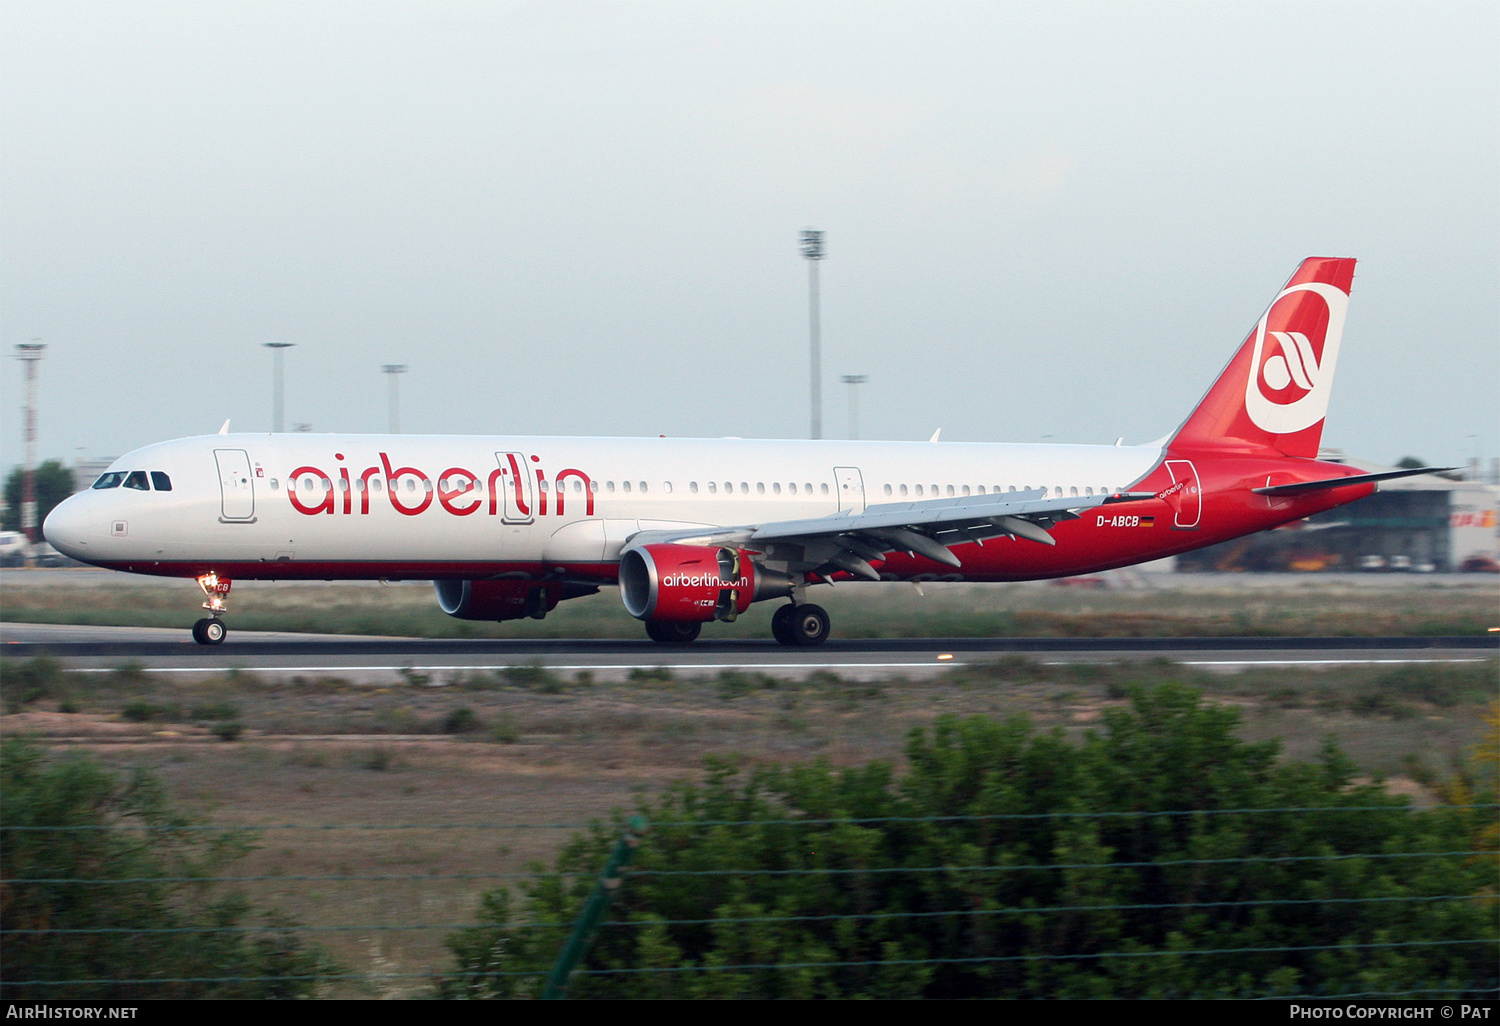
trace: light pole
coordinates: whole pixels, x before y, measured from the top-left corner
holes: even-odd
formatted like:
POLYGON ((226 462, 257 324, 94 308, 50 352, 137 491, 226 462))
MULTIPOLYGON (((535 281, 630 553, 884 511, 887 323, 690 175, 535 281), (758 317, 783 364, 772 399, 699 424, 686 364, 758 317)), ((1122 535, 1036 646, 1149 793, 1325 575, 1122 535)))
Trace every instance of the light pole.
POLYGON ((35 478, 36 410, 36 365, 43 357, 45 345, 35 338, 31 343, 16 344, 16 355, 25 365, 26 389, 26 402, 24 414, 25 465, 24 470, 20 525, 30 542, 34 543, 39 540, 35 478))
POLYGON ((819 284, 818 264, 825 256, 823 230, 806 229, 801 232, 801 253, 809 263, 810 363, 810 374, 811 438, 819 440, 822 436, 819 284))
POLYGON ((858 394, 857 386, 868 382, 868 376, 863 374, 844 374, 841 379, 849 388, 849 436, 851 440, 859 439, 858 394))
POLYGON ((400 433, 399 422, 399 402, 398 375, 405 373, 408 369, 408 365, 394 364, 382 365, 382 371, 388 376, 389 384, 388 394, 389 404, 389 432, 393 434, 400 433))
POLYGON ((284 350, 295 344, 280 342, 268 342, 262 344, 273 351, 273 424, 272 429, 274 433, 282 433, 284 426, 284 388, 284 350))

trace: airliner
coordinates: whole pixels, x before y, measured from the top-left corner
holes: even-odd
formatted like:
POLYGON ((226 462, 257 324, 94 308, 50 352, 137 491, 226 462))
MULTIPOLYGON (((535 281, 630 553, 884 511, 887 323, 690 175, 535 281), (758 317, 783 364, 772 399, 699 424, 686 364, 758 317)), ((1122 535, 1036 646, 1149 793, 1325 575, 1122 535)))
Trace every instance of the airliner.
POLYGON ((45 521, 44 536, 60 551, 87 564, 140 574, 194 578, 207 598, 192 637, 205 646, 224 642, 226 602, 234 580, 432 580, 438 607, 457 619, 489 621, 545 617, 560 602, 617 586, 624 606, 660 644, 686 644, 710 621, 733 621, 756 601, 778 601, 771 632, 783 646, 818 646, 830 635, 830 617, 807 593, 842 581, 1020 581, 1092 573, 1173 555, 1293 521, 1370 495, 1381 480, 1420 471, 1369 474, 1317 458, 1354 272, 1353 258, 1308 258, 1285 284, 1198 405, 1175 432, 1149 445, 1095 445, 643 438, 269 434, 220 433, 149 445, 117 459, 92 487, 58 504, 45 521))

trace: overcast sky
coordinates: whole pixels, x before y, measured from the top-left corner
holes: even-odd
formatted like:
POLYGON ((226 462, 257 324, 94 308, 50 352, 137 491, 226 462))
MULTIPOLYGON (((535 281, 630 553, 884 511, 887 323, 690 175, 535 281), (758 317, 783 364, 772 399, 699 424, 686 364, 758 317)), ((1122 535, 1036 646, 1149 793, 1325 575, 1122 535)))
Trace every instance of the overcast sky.
POLYGON ((168 437, 271 426, 271 340, 288 342, 286 420, 322 431, 384 431, 388 414, 382 363, 403 362, 401 426, 414 432, 805 437, 808 429, 807 268, 796 245, 804 226, 828 232, 822 275, 826 435, 847 432, 845 373, 868 374, 860 402, 864 437, 1018 441, 1147 442, 1176 427, 1303 256, 1360 258, 1324 443, 1389 463, 1408 453, 1444 463, 1500 454, 1500 119, 1500 4, 1168 3, 65 3, 0 3, 0 446, 6 466, 21 459, 22 376, 11 345, 42 338, 40 455, 107 456, 168 437))

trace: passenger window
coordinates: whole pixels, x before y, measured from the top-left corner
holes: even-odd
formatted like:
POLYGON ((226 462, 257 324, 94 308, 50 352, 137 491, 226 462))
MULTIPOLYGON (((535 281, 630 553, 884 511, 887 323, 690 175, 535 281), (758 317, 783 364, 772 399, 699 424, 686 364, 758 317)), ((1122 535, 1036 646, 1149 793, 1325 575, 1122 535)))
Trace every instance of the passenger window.
POLYGON ((924 488, 920 483, 915 486, 915 494, 919 497, 924 496, 924 488))
POLYGON ((141 471, 130 472, 123 483, 124 487, 137 490, 148 491, 150 488, 145 472, 141 471))
POLYGON ((893 490, 892 485, 888 484, 884 484, 883 491, 884 495, 889 496, 893 495, 893 490))
POLYGON ((906 496, 908 493, 908 486, 904 483, 899 486, 899 492, 901 496, 906 496))
POLYGON ((711 481, 707 483, 708 492, 711 494, 716 494, 717 490, 717 484, 711 481))
POLYGON ((766 489, 763 482, 758 482, 756 486, 757 492, 759 494, 764 494, 766 489))
POLYGON ((665 493, 670 494, 673 489, 671 482, 664 482, 663 488, 665 493))
POLYGON ((622 488, 624 492, 629 493, 632 489, 631 482, 625 480, 622 484, 622 488))
POLYGON ((648 489, 647 486, 647 482, 641 481, 639 484, 639 491, 642 493, 646 493, 648 489))
POLYGON ((149 474, 155 491, 171 491, 172 487, 169 476, 165 472, 156 471, 149 474))
POLYGON ((726 494, 733 494, 734 490, 733 482, 725 482, 724 489, 726 494))
POLYGON ((595 480, 590 480, 589 484, 589 488, 592 493, 597 493, 599 490, 599 482, 595 480))
POLYGON ((690 493, 695 494, 699 492, 698 484, 695 480, 689 484, 690 493))
POLYGON ((804 483, 804 489, 806 493, 810 495, 813 494, 813 485, 810 483, 804 483))
POLYGON ((370 481, 374 491, 379 492, 383 490, 382 478, 376 477, 370 481))
POLYGON ((955 492, 954 486, 950 484, 946 486, 946 494, 949 496, 953 496, 955 492))
POLYGON ((111 472, 101 475, 92 486, 93 489, 106 489, 119 487, 126 475, 125 472, 111 472))
POLYGON ((962 488, 962 494, 966 496, 971 494, 969 486, 965 485, 962 488))
POLYGON ((750 488, 749 484, 746 482, 741 482, 740 487, 740 492, 743 494, 749 494, 750 488))
MULTIPOLYGON (((270 487, 273 492, 278 489, 278 479, 272 478, 270 481, 270 487)), ((363 490, 364 486, 363 480, 360 480, 358 483, 361 490, 363 490)))
POLYGON ((773 493, 779 495, 782 491, 782 486, 778 481, 772 484, 773 493))
POLYGON ((829 494, 829 487, 827 483, 821 483, 821 492, 825 495, 829 494))
POLYGON ((790 494, 797 495, 797 486, 795 482, 791 482, 788 486, 790 494))
POLYGON ((607 482, 606 483, 606 491, 612 494, 615 490, 615 484, 612 480, 607 482))
POLYGON ((1070 496, 1074 497, 1078 496, 1078 490, 1076 486, 1070 487, 1070 496))
POLYGON ((977 488, 977 492, 980 496, 986 494, 986 486, 980 484, 977 488))

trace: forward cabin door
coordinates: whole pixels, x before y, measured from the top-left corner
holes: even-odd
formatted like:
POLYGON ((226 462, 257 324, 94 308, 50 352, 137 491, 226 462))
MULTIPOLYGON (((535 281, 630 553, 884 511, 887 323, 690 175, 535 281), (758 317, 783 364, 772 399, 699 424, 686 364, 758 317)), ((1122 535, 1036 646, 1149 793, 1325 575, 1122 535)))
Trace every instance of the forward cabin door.
POLYGON ((846 467, 835 467, 837 485, 839 511, 849 511, 857 514, 865 511, 865 496, 861 473, 858 468, 846 467))
POLYGON ((253 477, 249 458, 246 450, 232 449, 215 449, 214 454, 217 465, 221 490, 221 522, 250 522, 254 520, 254 508, 253 477))
POLYGON ((536 493, 534 477, 525 454, 514 452, 496 452, 496 457, 501 473, 497 486, 503 501, 503 522, 509 524, 525 524, 533 522, 536 512, 536 493))

